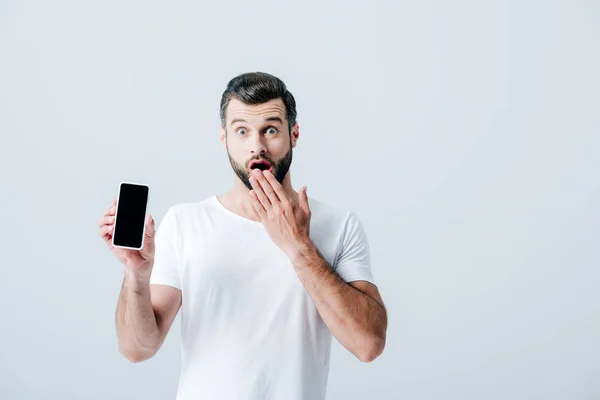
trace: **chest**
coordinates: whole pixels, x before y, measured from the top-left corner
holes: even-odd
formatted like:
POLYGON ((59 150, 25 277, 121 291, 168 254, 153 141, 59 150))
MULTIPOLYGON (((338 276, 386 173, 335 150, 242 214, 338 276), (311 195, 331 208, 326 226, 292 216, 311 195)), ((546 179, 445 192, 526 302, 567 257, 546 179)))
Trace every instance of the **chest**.
POLYGON ((187 238, 194 238, 182 243, 181 260, 184 289, 191 293, 199 290, 223 296, 238 298, 242 301, 257 298, 257 292, 269 297, 275 297, 295 291, 304 291, 303 287, 288 256, 271 240, 267 232, 261 227, 250 227, 244 230, 233 231, 223 228, 218 228, 196 232, 187 238))

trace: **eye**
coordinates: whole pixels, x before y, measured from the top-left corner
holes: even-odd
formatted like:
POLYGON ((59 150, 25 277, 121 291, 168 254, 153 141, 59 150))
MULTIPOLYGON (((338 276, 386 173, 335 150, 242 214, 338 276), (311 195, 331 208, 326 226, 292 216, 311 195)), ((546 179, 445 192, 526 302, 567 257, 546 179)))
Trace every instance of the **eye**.
POLYGON ((271 127, 267 129, 267 133, 272 134, 278 133, 277 132, 276 128, 272 127, 271 127))
POLYGON ((245 128, 239 128, 236 132, 241 135, 245 134, 246 132, 245 128))

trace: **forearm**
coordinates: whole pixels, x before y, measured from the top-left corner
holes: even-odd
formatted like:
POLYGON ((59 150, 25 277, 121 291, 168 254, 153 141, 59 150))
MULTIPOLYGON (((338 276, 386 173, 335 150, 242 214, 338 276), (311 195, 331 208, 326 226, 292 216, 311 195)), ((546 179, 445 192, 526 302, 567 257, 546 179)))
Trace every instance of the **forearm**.
POLYGON ((314 246, 307 246, 291 258, 296 272, 313 301, 321 317, 332 333, 339 341, 344 346, 362 360, 368 361, 378 356, 385 342, 385 334, 387 326, 387 316, 384 306, 343 281, 323 258, 314 246))
POLYGON ((159 343, 159 333, 156 318, 151 301, 148 279, 126 272, 121 292, 118 303, 116 317, 116 325, 120 352, 126 356, 130 361, 141 361, 153 356, 159 343))

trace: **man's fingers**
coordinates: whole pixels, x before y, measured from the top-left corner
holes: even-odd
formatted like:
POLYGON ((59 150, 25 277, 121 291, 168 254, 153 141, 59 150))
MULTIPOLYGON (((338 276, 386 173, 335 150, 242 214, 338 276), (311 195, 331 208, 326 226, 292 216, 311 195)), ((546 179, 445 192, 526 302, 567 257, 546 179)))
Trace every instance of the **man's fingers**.
POLYGON ((276 195, 278 200, 286 207, 291 206, 291 203, 289 198, 283 189, 282 185, 281 185, 270 171, 264 171, 263 175, 273 191, 274 191, 276 195))
POLYGON ((112 206, 106 209, 105 210, 102 217, 96 222, 99 227, 99 236, 106 241, 110 240, 113 231, 113 227, 115 219, 115 215, 117 199, 115 198, 112 203, 112 206))
POLYGON ((298 196, 299 204, 300 208, 304 211, 305 214, 310 216, 311 214, 310 206, 309 205, 307 195, 307 188, 305 185, 300 191, 299 195, 298 196))
POLYGON ((104 215, 98 222, 98 226, 101 227, 105 225, 107 225, 114 224, 115 218, 115 216, 113 215, 104 215))
POLYGON ((252 185, 256 196, 262 205, 265 209, 265 210, 271 207, 271 203, 269 199, 255 177, 250 177, 250 181, 252 185))
POLYGON ((155 224, 151 214, 147 214, 145 222, 146 226, 145 232, 145 236, 150 239, 153 239, 155 235, 155 224))
POLYGON ((103 225, 100 229, 99 233, 101 237, 112 234, 113 230, 113 225, 103 225))
POLYGON ((260 170, 256 170, 254 170, 259 172, 255 174, 255 178, 259 183, 269 200, 271 204, 275 205, 275 204, 279 202, 279 199, 277 195, 274 191, 272 186, 271 185, 266 179, 262 172, 260 170))
POLYGON ((262 220, 266 217, 266 211, 265 209, 258 198, 255 190, 251 190, 249 193, 254 208, 259 215, 262 220))
POLYGON ((115 215, 116 207, 116 205, 113 205, 113 206, 105 210, 104 214, 102 215, 106 216, 111 215, 115 215))

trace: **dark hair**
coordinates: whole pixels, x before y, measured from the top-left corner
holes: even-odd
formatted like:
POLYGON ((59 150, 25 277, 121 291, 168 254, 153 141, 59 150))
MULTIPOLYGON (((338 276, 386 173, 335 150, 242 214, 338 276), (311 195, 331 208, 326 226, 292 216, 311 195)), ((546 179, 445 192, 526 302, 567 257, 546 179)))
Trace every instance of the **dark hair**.
POLYGON ((222 95, 220 106, 220 115, 222 127, 225 127, 226 121, 226 110, 231 99, 234 98, 246 104, 261 104, 277 98, 281 98, 286 108, 286 117, 291 136, 291 130, 296 120, 297 115, 295 99, 282 80, 270 74, 262 72, 252 72, 239 75, 229 81, 225 90, 222 95))

